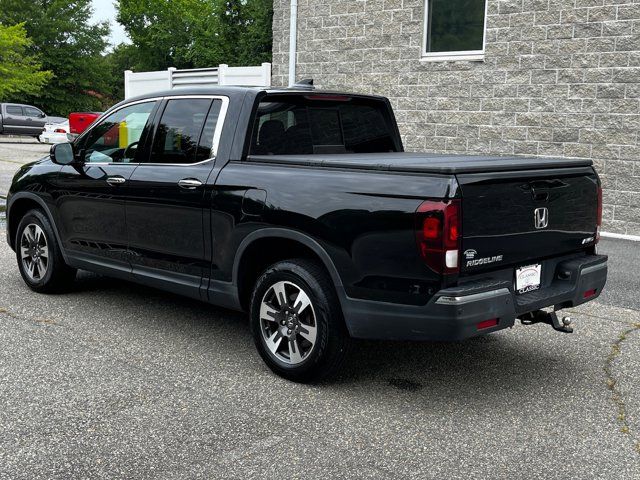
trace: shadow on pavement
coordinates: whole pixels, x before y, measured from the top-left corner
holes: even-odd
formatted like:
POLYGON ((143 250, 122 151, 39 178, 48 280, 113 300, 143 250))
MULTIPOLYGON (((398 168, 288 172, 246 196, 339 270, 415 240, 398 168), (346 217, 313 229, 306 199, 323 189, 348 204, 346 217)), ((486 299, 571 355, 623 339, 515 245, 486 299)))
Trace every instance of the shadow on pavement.
MULTIPOLYGON (((420 393, 431 397, 444 394, 443 401, 451 395, 459 398, 500 395, 506 391, 534 391, 547 388, 554 382, 562 382, 561 378, 579 375, 582 367, 574 357, 552 348, 541 348, 540 340, 523 342, 515 339, 514 332, 508 330, 501 333, 472 339, 462 342, 422 342, 356 341, 342 371, 336 378, 322 382, 322 388, 363 388, 372 383, 390 393, 397 392, 420 393), (561 373, 552 379, 555 370, 561 373)), ((208 339, 217 351, 228 349, 229 356, 239 355, 251 342, 246 314, 226 310, 184 297, 131 283, 87 273, 82 271, 69 295, 89 295, 100 293, 95 302, 106 302, 118 301, 125 308, 136 308, 146 318, 152 318, 156 329, 161 329, 168 335, 183 335, 191 329, 197 330, 197 335, 208 339), (222 330, 225 341, 220 340, 222 330)), ((243 359, 240 355, 237 361, 242 363, 243 359)), ((546 328, 538 326, 526 328, 546 328)))

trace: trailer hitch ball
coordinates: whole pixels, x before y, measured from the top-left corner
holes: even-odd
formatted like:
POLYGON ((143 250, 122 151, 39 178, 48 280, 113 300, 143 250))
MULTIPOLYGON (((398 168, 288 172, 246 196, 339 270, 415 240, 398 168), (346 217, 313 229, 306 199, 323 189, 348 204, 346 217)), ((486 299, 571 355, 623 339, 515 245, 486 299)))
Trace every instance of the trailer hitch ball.
POLYGON ((546 312, 542 310, 538 310, 524 315, 519 318, 524 325, 531 325, 537 323, 544 323, 550 325, 554 330, 565 333, 572 333, 574 329, 570 326, 573 320, 568 316, 564 316, 561 322, 558 318, 555 310, 550 312, 546 312))

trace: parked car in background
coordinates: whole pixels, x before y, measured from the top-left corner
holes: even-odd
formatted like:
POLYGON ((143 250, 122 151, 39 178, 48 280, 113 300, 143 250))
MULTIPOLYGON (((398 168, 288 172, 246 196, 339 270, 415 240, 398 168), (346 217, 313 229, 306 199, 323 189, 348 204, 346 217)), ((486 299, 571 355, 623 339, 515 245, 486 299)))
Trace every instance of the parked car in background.
POLYGON ((69 114, 69 125, 70 129, 69 133, 74 137, 84 132, 102 113, 96 112, 74 112, 69 114))
POLYGON ((28 105, 8 103, 2 103, 0 106, 0 134, 20 135, 31 136, 37 138, 43 131, 47 118, 46 114, 39 109, 35 107, 28 105))
POLYGON ((68 135, 70 131, 69 125, 69 121, 67 120, 60 123, 49 123, 45 124, 44 130, 38 139, 42 143, 46 143, 55 144, 59 143, 68 142, 70 139, 68 135))
POLYGON ((68 121, 68 118, 64 117, 55 116, 47 115, 46 122, 46 124, 58 124, 63 123, 68 121))

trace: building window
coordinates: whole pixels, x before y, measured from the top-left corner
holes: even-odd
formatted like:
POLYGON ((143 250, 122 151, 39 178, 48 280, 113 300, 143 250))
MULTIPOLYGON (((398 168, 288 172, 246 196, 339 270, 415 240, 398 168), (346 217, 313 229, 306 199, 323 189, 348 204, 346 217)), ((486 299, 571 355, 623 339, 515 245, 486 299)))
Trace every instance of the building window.
POLYGON ((486 15, 486 0, 425 0, 425 11, 424 34, 422 57, 426 60, 483 60, 484 54, 486 15))

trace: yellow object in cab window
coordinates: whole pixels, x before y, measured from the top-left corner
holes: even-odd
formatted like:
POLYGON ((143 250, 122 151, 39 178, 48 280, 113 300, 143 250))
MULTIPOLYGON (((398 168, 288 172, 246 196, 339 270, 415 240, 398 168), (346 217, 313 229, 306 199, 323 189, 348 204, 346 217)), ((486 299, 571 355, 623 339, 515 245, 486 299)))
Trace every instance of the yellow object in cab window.
POLYGON ((128 141, 128 129, 126 120, 119 123, 119 148, 127 148, 129 144, 128 141))

